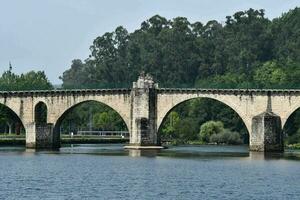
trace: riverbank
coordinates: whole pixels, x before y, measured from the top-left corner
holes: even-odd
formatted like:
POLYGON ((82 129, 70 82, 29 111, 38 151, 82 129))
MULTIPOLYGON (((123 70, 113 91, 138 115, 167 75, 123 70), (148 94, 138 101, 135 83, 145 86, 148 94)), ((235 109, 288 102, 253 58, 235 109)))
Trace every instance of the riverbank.
MULTIPOLYGON (((109 137, 89 136, 72 136, 74 137, 66 136, 62 136, 61 139, 61 144, 106 144, 110 143, 114 144, 119 143, 128 143, 129 141, 129 139, 127 138, 115 137, 109 137)), ((25 145, 25 135, 1 135, 0 138, 0 145, 25 145)))
POLYGON ((119 143, 127 143, 129 142, 129 138, 113 137, 108 137, 90 136, 74 136, 72 137, 68 136, 64 136, 62 137, 61 138, 61 143, 64 144, 101 144, 114 143, 112 144, 119 143))
POLYGON ((297 150, 295 149, 300 150, 300 143, 295 143, 297 144, 291 144, 284 146, 289 149, 295 150, 297 150))
MULTIPOLYGON (((90 136, 84 136, 80 135, 80 136, 76 135, 72 137, 67 135, 63 135, 61 138, 61 144, 115 144, 120 143, 122 144, 129 143, 129 139, 127 138, 123 138, 115 136, 108 137, 90 136)), ((25 145, 25 135, 0 135, 0 145, 25 145)), ((222 144, 210 143, 204 143, 200 141, 189 141, 184 143, 180 142, 169 141, 169 142, 164 143, 163 145, 169 146, 186 145, 215 145, 222 146, 222 144)), ((298 150, 300 150, 300 143, 296 143, 298 144, 289 144, 285 145, 285 149, 298 150)))
MULTIPOLYGON (((164 142, 163 146, 164 145, 169 146, 169 145, 171 146, 188 145, 208 145, 223 146, 230 145, 235 146, 244 145, 248 145, 246 144, 225 144, 209 143, 205 143, 201 141, 189 141, 185 142, 175 141, 167 141, 169 142, 164 142)), ((286 149, 295 150, 300 150, 300 143, 295 143, 297 144, 285 144, 284 148, 286 149)))

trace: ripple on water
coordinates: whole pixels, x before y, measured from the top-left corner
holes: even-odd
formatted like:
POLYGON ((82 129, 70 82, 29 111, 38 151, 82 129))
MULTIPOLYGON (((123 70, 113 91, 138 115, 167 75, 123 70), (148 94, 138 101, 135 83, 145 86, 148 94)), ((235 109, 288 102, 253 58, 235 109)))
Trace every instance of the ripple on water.
POLYGON ((28 152, 23 148, 0 148, 0 199, 137 199, 239 199, 298 199, 300 192, 300 186, 299 153, 289 152, 282 154, 269 155, 249 153, 246 146, 233 147, 227 146, 182 146, 174 147, 158 152, 149 151, 143 152, 138 151, 132 152, 126 151, 119 145, 74 145, 64 147, 57 151, 46 151, 28 152))

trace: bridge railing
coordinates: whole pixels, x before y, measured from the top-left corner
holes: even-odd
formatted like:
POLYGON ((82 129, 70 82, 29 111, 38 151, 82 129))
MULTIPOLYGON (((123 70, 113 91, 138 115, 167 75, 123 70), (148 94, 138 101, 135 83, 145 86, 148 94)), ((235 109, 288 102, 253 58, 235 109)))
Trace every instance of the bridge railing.
POLYGON ((127 131, 77 131, 77 134, 75 135, 84 135, 82 136, 86 135, 101 136, 119 136, 123 138, 128 137, 129 137, 129 132, 127 131))

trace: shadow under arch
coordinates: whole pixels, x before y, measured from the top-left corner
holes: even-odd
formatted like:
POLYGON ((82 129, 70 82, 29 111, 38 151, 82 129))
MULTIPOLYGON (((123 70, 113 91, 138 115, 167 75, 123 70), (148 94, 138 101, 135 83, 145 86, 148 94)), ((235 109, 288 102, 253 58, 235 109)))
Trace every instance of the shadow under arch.
MULTIPOLYGON (((126 131, 129 131, 128 125, 124 119, 122 117, 115 109, 104 103, 96 100, 87 100, 78 103, 74 105, 73 105, 64 111, 56 121, 53 127, 54 139, 56 141, 60 141, 60 126, 61 126, 63 121, 66 117, 67 116, 71 113, 71 111, 80 106, 89 103, 95 103, 95 104, 104 106, 106 109, 114 111, 121 120, 125 127, 126 131)), ((130 132, 129 133, 130 135, 130 132)))
POLYGON ((42 101, 37 102, 34 108, 34 119, 36 124, 38 125, 43 124, 47 124, 47 120, 48 110, 46 103, 42 101))
MULTIPOLYGON (((8 106, 4 104, 0 103, 0 126, 5 125, 11 126, 10 125, 12 126, 8 128, 10 129, 10 128, 14 128, 15 132, 14 130, 15 134, 27 133, 26 132, 26 130, 24 124, 18 115, 8 106), (10 124, 7 124, 8 123, 10 124)), ((9 132, 13 133, 11 129, 9 132)), ((2 133, 3 133, 1 129, 0 131, 2 133)))
MULTIPOLYGON (((161 138, 162 129, 164 124, 170 113, 186 103, 191 102, 197 100, 204 100, 208 101, 212 104, 218 104, 218 105, 228 109, 238 118, 241 124, 242 128, 242 129, 246 131, 246 141, 243 142, 249 144, 249 140, 250 134, 248 127, 247 127, 245 122, 238 112, 234 110, 231 106, 217 99, 208 97, 192 97, 194 98, 187 99, 178 103, 175 105, 170 109, 168 111, 164 116, 160 124, 158 124, 158 128, 157 128, 159 136, 158 138, 161 138)), ((209 120, 213 120, 215 119, 211 119, 209 120)), ((225 122, 224 125, 226 125, 225 122)), ((219 119, 218 121, 220 121, 219 119)))
POLYGON ((295 143, 299 143, 300 141, 300 107, 299 107, 293 111, 288 117, 283 125, 282 132, 284 140, 286 140, 288 144, 289 142, 290 144, 295 143))

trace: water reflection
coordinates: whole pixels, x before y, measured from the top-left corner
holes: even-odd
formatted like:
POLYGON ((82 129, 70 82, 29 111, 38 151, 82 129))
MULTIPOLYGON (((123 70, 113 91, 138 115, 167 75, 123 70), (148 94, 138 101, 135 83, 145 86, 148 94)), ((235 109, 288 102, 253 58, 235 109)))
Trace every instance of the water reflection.
POLYGON ((126 150, 128 151, 128 155, 131 157, 139 157, 143 156, 148 157, 155 157, 159 155, 160 150, 154 150, 156 149, 150 150, 145 150, 131 149, 126 150))
POLYGON ((176 199, 282 199, 299 199, 300 193, 299 151, 287 151, 281 154, 269 154, 254 152, 249 152, 247 146, 173 146, 163 150, 125 150, 122 145, 105 145, 72 145, 64 146, 57 151, 37 151, 23 147, 0 147, 0 199, 138 199, 161 199, 165 200, 176 199))
POLYGON ((249 160, 270 160, 285 159, 300 160, 300 151, 287 150, 283 153, 269 153, 253 152, 249 152, 248 146, 226 146, 204 145, 171 146, 167 149, 157 150, 158 149, 148 150, 126 149, 123 148, 123 144, 72 144, 68 145, 63 145, 60 149, 56 150, 43 150, 27 149, 23 146, 7 147, 0 146, 0 154, 4 155, 8 153, 32 155, 39 154, 88 154, 108 156, 118 156, 141 157, 169 157, 191 159, 216 159, 235 158, 239 158, 249 160))
POLYGON ((277 153, 272 153, 256 152, 249 152, 249 159, 252 160, 267 160, 278 159, 282 158, 283 154, 277 153))

